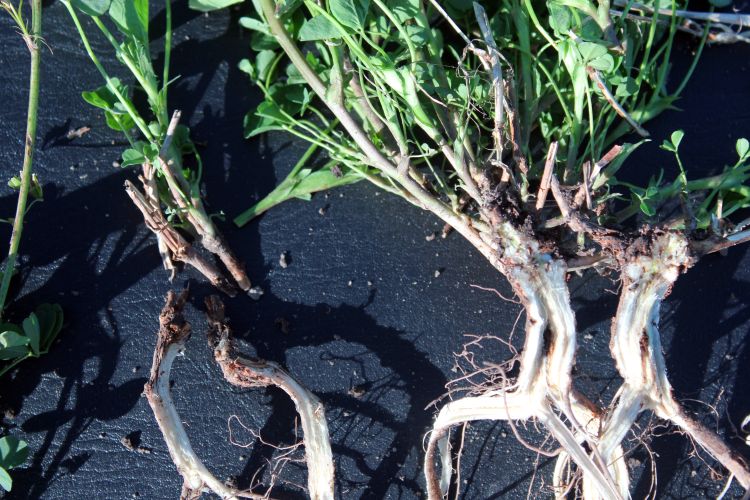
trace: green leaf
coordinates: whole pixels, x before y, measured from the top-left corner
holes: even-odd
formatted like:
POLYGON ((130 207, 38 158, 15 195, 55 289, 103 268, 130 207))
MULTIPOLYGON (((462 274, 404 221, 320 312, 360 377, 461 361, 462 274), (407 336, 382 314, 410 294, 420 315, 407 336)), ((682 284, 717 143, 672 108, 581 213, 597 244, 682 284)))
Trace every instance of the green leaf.
POLYGON ((322 15, 320 15, 308 20, 303 24, 299 32, 299 41, 305 41, 322 40, 340 38, 342 35, 336 26, 332 22, 322 15))
POLYGON ((106 13, 110 6, 111 0, 71 0, 72 5, 84 13, 91 16, 100 16, 106 13))
POLYGON ((369 0, 330 0, 328 4, 332 15, 342 24, 355 30, 359 31, 364 27, 364 23, 369 7, 369 0))
POLYGON ((23 326, 24 333, 29 340, 29 345, 34 355, 38 357, 40 350, 40 343, 41 333, 39 320, 35 313, 31 313, 28 317, 24 319, 22 324, 23 326))
POLYGON ((246 16, 239 19, 239 24, 243 27, 247 29, 259 32, 271 36, 270 30, 267 24, 255 18, 246 16))
POLYGON ((655 210, 647 201, 642 199, 640 202, 639 207, 642 212, 646 215, 650 217, 654 216, 656 212, 655 211, 655 210))
POLYGON ((253 114, 247 114, 244 120, 244 128, 245 138, 249 138, 262 133, 274 130, 284 130, 283 123, 285 119, 281 110, 275 103, 268 101, 263 101, 257 108, 253 114))
POLYGON ((17 176, 13 176, 8 182, 8 186, 11 188, 15 190, 19 190, 21 186, 21 181, 19 177, 17 176))
POLYGON ((5 469, 10 469, 18 466, 24 463, 28 457, 29 450, 26 442, 15 437, 10 435, 0 438, 0 465, 5 469))
POLYGON ((392 11, 394 15, 399 22, 408 24, 408 21, 417 18, 421 18, 422 13, 419 0, 390 0, 387 5, 392 11))
POLYGON ((100 109, 109 110, 113 108, 117 100, 113 93, 105 86, 103 86, 91 91, 86 91, 82 92, 83 99, 88 103, 100 109))
POLYGON ((736 143, 736 150, 740 159, 740 161, 744 161, 747 157, 750 150, 750 142, 745 138, 739 138, 736 143))
POLYGON ((148 6, 148 0, 111 0, 112 2, 109 8, 109 15, 120 31, 137 39, 146 46, 148 46, 149 4, 148 6))
POLYGON ((29 338, 15 331, 8 330, 0 333, 0 360, 5 360, 17 358, 28 354, 28 350, 29 338))
POLYGON ((279 47, 278 43, 274 37, 257 31, 252 34, 250 42, 251 49, 255 51, 268 50, 277 50, 279 47))
POLYGON ((114 113, 111 111, 105 111, 105 118, 107 126, 112 129, 118 131, 129 131, 136 125, 131 116, 126 114, 114 113))
POLYGON ((576 45, 583 59, 584 63, 587 63, 605 55, 608 53, 607 48, 601 44, 589 42, 581 42, 576 45))
POLYGON ((255 68, 251 62, 247 59, 242 59, 238 64, 238 69, 248 74, 251 78, 251 79, 255 80, 256 73, 255 68))
POLYGON ((62 329, 64 317, 62 309, 59 304, 42 303, 34 310, 39 320, 41 334, 40 345, 41 343, 40 352, 47 352, 52 343, 62 329))
POLYGON ((145 160, 145 156, 139 151, 133 148, 129 148, 122 152, 122 161, 121 166, 124 167, 143 164, 145 160))
POLYGON ((272 50, 262 50, 257 54, 255 62, 255 68, 257 72, 257 79, 261 81, 265 81, 272 66, 272 64, 276 57, 276 52, 272 50))
POLYGON ((664 140, 660 147, 665 150, 670 152, 677 153, 680 143, 684 136, 684 132, 681 130, 677 130, 672 133, 669 140, 664 140))
POLYGON ((241 2, 244 0, 189 0, 189 8, 195 10, 203 12, 207 12, 224 8, 241 2))
POLYGON ((547 3, 550 14, 549 21, 550 25, 555 32, 562 34, 566 34, 571 29, 573 20, 571 12, 569 8, 551 1, 547 3))
POLYGON ((11 491, 12 487, 12 479, 8 472, 2 467, 0 467, 0 486, 6 491, 11 491))
POLYGON ((672 133, 670 137, 671 141, 675 148, 675 150, 677 150, 684 136, 684 131, 680 130, 677 130, 672 133))
POLYGON ((293 197, 304 199, 309 199, 311 193, 320 192, 335 187, 353 183, 365 178, 355 172, 349 171, 343 175, 336 175, 329 169, 325 168, 310 173, 301 179, 294 187, 290 193, 293 197))
POLYGON ((613 70, 615 65, 613 57, 608 54, 604 55, 596 58, 588 62, 588 66, 603 72, 608 73, 613 70))

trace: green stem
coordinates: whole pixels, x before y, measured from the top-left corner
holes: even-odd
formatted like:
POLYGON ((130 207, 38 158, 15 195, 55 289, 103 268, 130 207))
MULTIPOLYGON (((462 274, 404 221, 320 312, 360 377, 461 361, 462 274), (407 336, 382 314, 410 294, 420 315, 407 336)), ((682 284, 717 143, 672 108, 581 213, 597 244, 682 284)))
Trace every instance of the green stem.
POLYGON ((68 0, 61 1, 66 7, 75 25, 83 43, 86 51, 92 61, 104 79, 108 88, 117 98, 134 121, 141 132, 149 142, 154 142, 154 138, 147 125, 140 116, 129 99, 122 95, 101 63, 91 47, 87 36, 74 9, 68 0))
POLYGON ((0 317, 4 309, 11 278, 14 272, 16 262, 22 234, 28 196, 32 180, 32 166, 36 138, 38 103, 40 83, 40 67, 41 51, 39 45, 42 34, 42 7, 41 0, 31 0, 32 20, 31 38, 27 42, 31 57, 30 67, 29 90, 25 144, 24 159, 21 175, 21 183, 9 248, 8 257, 0 286, 0 317))
MULTIPOLYGON (((290 37, 285 28, 276 17, 274 0, 260 0, 260 4, 271 31, 279 44, 310 87, 327 106, 373 166, 385 176, 394 180, 425 209, 430 211, 452 226, 488 258, 494 259, 494 253, 488 244, 483 241, 475 230, 471 228, 466 220, 453 212, 442 200, 438 199, 408 175, 409 164, 405 172, 397 168, 371 141, 359 124, 344 106, 327 99, 327 88, 318 75, 310 66, 298 47, 290 37)), ((314 3, 310 3, 311 8, 317 7, 314 3)))
POLYGON ((168 124, 168 116, 166 107, 161 105, 161 101, 158 90, 143 74, 136 63, 125 51, 121 49, 118 42, 109 30, 98 17, 92 17, 95 24, 104 35, 113 47, 123 62, 133 75, 146 93, 149 101, 154 108, 154 111, 158 111, 157 116, 160 125, 164 127, 168 124))
POLYGON ((169 79, 172 38, 172 23, 171 0, 165 0, 166 16, 165 37, 164 48, 164 60, 162 84, 162 90, 163 108, 167 110, 167 98, 169 79))

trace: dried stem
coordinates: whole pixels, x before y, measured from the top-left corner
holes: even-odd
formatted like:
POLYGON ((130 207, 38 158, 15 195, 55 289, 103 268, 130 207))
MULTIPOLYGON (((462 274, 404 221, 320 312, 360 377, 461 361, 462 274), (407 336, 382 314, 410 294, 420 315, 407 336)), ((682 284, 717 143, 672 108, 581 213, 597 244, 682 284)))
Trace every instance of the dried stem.
POLYGON ((550 145, 546 158, 542 177, 540 183, 535 207, 537 211, 541 211, 544 207, 551 184, 552 177, 554 174, 554 169, 558 147, 558 143, 554 140, 550 145))
POLYGON ((158 157, 160 168, 166 179, 176 205, 180 208, 199 236, 202 244, 208 251, 218 256, 232 275, 238 285, 243 291, 248 292, 252 286, 243 265, 236 257, 225 242, 223 237, 213 223, 203 207, 199 197, 188 198, 190 191, 187 181, 179 168, 174 168, 169 155, 170 146, 181 115, 180 111, 175 111, 169 125, 158 157))
MULTIPOLYGON (((172 259, 185 263, 193 267, 208 279, 210 283, 230 296, 234 296, 237 292, 232 285, 211 262, 206 259, 188 242, 182 236, 178 231, 169 224, 158 204, 154 204, 155 200, 139 191, 129 179, 125 184, 125 190, 141 213, 148 228, 157 235, 160 246, 163 244, 171 262, 172 259)), ((142 177, 145 190, 148 194, 148 181, 142 177)))
MULTIPOLYGON (((143 175, 141 179, 144 189, 144 193, 148 206, 153 207, 160 207, 159 197, 155 174, 155 167, 147 162, 142 165, 143 175)), ((175 278, 176 268, 172 259, 172 253, 161 231, 156 231, 157 242, 160 255, 163 262, 164 269, 170 271, 170 281, 175 278)), ((137 204, 135 198, 133 201, 137 204)))

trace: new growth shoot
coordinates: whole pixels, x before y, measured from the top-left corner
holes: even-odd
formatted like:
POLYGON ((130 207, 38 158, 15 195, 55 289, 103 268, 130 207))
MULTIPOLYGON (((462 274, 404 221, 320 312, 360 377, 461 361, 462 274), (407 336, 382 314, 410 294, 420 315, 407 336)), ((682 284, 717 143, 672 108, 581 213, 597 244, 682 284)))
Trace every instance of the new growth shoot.
MULTIPOLYGON (((191 265, 204 275, 213 285, 231 295, 235 294, 235 286, 250 294, 252 287, 243 265, 233 253, 204 207, 200 189, 200 182, 203 165, 188 128, 179 123, 180 113, 176 110, 170 117, 167 98, 171 82, 169 71, 172 35, 170 1, 165 2, 166 21, 164 47, 164 65, 160 81, 153 66, 149 42, 149 6, 147 0, 63 0, 90 58, 105 82, 104 86, 82 94, 85 101, 103 110, 107 125, 123 134, 131 146, 122 153, 121 167, 141 166, 140 189, 127 180, 125 190, 142 214, 147 225, 156 235, 164 266, 174 276, 176 260, 191 265), (132 99, 132 88, 110 74, 92 48, 79 14, 86 16, 110 44, 118 59, 135 79, 135 87, 145 94, 149 113, 139 112, 132 99), (204 248, 219 258, 232 276, 232 281, 226 279, 212 261, 203 257, 188 241, 198 240, 204 248)), ((260 295, 260 291, 253 288, 253 294, 260 295)))

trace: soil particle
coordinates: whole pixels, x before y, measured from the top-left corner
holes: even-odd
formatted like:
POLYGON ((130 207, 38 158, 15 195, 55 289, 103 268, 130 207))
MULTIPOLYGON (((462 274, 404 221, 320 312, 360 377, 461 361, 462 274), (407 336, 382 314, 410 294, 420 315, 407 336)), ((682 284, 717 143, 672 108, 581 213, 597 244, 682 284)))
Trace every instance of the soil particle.
POLYGON ((349 395, 357 399, 359 399, 364 395, 366 391, 364 387, 360 385, 356 385, 358 386, 353 386, 348 392, 349 395))
POLYGON ((148 448, 141 445, 140 442, 141 431, 134 431, 129 434, 121 438, 121 443, 128 451, 132 451, 143 454, 151 454, 152 450, 148 448))
POLYGON ((437 233, 433 232, 424 237, 427 242, 435 240, 436 236, 436 234, 437 233))
POLYGON ((251 299, 258 301, 264 293, 263 289, 262 288, 258 286, 254 286, 248 291, 248 295, 249 295, 251 299))
POLYGON ((324 216, 329 208, 329 205, 326 204, 325 206, 321 207, 320 207, 318 211, 319 215, 324 216))
POLYGON ((277 317, 274 321, 274 323, 279 329, 283 334, 289 334, 290 330, 290 323, 286 318, 282 317, 277 317))
POLYGON ((74 129, 70 129, 66 135, 66 139, 71 140, 83 137, 85 135, 89 132, 92 128, 85 126, 74 129))
POLYGON ((288 254, 289 253, 285 251, 280 254, 279 260, 279 264, 281 268, 285 269, 289 266, 290 260, 288 254))

